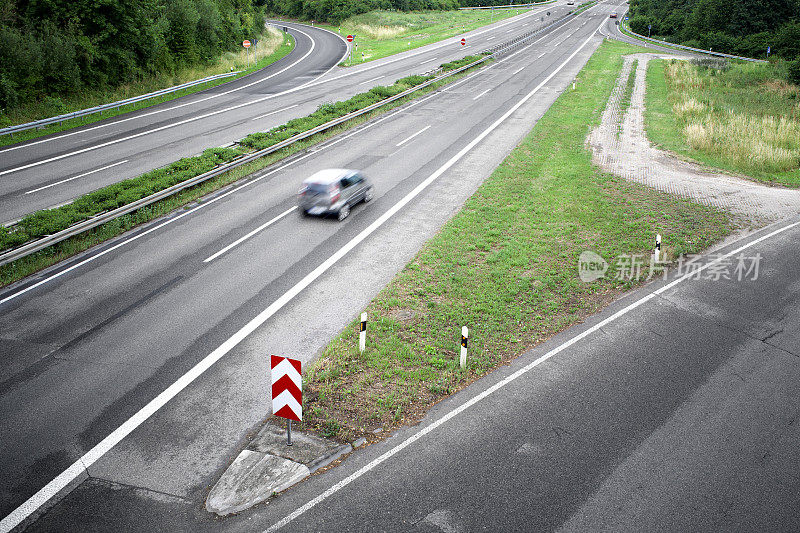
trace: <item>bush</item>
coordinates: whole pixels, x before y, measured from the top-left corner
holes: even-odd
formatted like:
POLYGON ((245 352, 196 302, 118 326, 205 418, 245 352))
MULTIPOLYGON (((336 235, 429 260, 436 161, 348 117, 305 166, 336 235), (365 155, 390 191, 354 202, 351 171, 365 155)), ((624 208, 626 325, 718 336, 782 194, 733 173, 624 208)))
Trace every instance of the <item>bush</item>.
POLYGON ((787 64, 787 73, 789 81, 795 84, 800 85, 800 59, 795 59, 797 60, 792 61, 787 64))

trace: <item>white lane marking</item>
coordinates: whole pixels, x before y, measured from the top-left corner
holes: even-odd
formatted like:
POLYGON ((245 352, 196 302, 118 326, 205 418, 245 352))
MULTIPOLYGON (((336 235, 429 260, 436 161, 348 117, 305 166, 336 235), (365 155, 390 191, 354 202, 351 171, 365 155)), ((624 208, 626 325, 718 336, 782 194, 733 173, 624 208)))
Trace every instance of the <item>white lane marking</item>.
POLYGON ((546 52, 544 52, 538 56, 537 59, 539 59, 545 56, 546 54, 546 52))
POLYGON ((95 173, 120 165, 128 162, 128 160, 125 160, 112 164, 75 176, 35 189, 26 192, 23 194, 30 194, 61 184, 95 173))
POLYGON ((279 220, 298 208, 298 206, 293 206, 249 233, 217 252, 203 261, 205 263, 212 261, 243 242, 279 220))
MULTIPOLYGON (((58 272, 0 300, 0 304, 9 301, 99 258, 152 232, 156 231, 197 211, 205 208, 224 198, 260 181, 292 165, 316 154, 318 152, 310 152, 282 165, 227 192, 213 198, 175 217, 171 218, 156 226, 119 243, 68 268, 58 272)), ((388 114, 359 129, 321 146, 320 150, 327 149, 383 122, 395 116, 395 114, 388 114)), ((502 60, 496 62, 481 70, 447 86, 451 88, 471 80, 477 75, 498 65, 526 49, 524 48, 502 60)), ((445 94, 446 91, 442 90, 408 104, 402 109, 406 110, 421 104, 441 94, 445 94)))
POLYGON ((0 176, 38 166, 102 148, 147 135, 220 114, 225 113, 270 99, 273 96, 267 96, 256 100, 240 104, 169 124, 128 136, 85 148, 69 153, 63 154, 11 169, 0 171, 0 176))
POLYGON ((476 100, 487 93, 493 89, 491 88, 490 88, 486 90, 473 97, 473 100, 476 100))
POLYGON ((289 106, 269 112, 253 118, 250 120, 256 120, 275 114, 279 113, 286 110, 294 108, 299 106, 299 104, 296 104, 289 106))
POLYGON ((486 40, 487 42, 492 40, 496 37, 492 36, 494 37, 488 37, 486 40))
POLYGON ((509 33, 515 31, 515 28, 513 28, 508 30, 504 33, 509 33))
MULTIPOLYGON (((266 533, 276 531, 343 488, 417 440, 440 426, 450 419, 524 373, 519 371, 510 377, 477 396, 400 444, 385 453, 299 508, 267 529, 266 533)), ((409 201, 454 164, 507 119, 512 114, 531 98, 572 60, 592 39, 600 28, 599 26, 574 52, 539 84, 458 153, 392 208, 393 209, 408 199, 409 201)), ((564 348, 555 350, 522 370, 527 371, 553 355, 564 348)), ((566 347, 577 341, 576 339, 561 346, 566 347)), ((373 225, 382 220, 379 218, 373 225)))
MULTIPOLYGON (((561 352, 587 337, 603 327, 623 316, 678 284, 696 274, 692 272, 686 274, 667 285, 647 295, 581 333, 571 338, 563 343, 467 401, 399 444, 392 448, 346 478, 335 484, 318 496, 308 502, 267 529, 264 533, 271 533, 278 530, 365 474, 426 435, 432 432, 471 407, 524 375, 561 352)), ((730 257, 762 241, 798 225, 799 221, 788 226, 777 230, 716 259, 698 269, 703 270, 713 264, 730 257)))
POLYGON ((437 59, 435 56, 434 58, 432 58, 422 62, 419 63, 421 64, 425 64, 434 61, 438 60, 437 59))
MULTIPOLYGON (((123 241, 64 270, 60 271, 0 300, 0 305, 30 291, 90 262, 127 244, 135 241, 144 236, 195 212, 211 205, 225 197, 253 184, 315 154, 317 152, 310 152, 247 182, 193 208, 165 221, 161 224, 123 241)), ((478 71, 446 86, 446 88, 408 104, 404 109, 412 108, 442 94, 447 94, 448 90, 466 82, 522 53, 547 36, 542 36, 534 42, 478 71)), ((337 144, 381 123, 396 115, 389 114, 360 129, 322 146, 321 150, 337 144)))
MULTIPOLYGON (((308 37, 311 41, 312 45, 308 52, 296 61, 292 63, 280 70, 266 77, 237 88, 224 92, 216 94, 197 100, 153 111, 132 117, 124 118, 107 124, 103 124, 48 138, 18 146, 14 146, 0 150, 0 154, 22 148, 26 148, 46 142, 54 140, 59 140, 70 136, 120 124, 127 121, 139 119, 203 102, 233 93, 263 82, 286 71, 290 68, 298 64, 312 53, 316 45, 316 41, 308 34, 296 28, 292 28, 308 37)), ((284 94, 288 91, 270 96, 273 97, 284 94)))
POLYGON ((369 83, 385 77, 385 75, 382 75, 365 81, 358 84, 359 85, 361 85, 369 83))
POLYGON ((428 125, 415 133, 396 144, 396 148, 401 146, 412 139, 421 134, 425 131, 431 127, 431 125, 428 125))
MULTIPOLYGON (((593 38, 593 33, 571 56, 543 81, 472 141, 392 207, 248 323, 235 334, 199 362, 191 369, 60 474, 0 521, 0 533, 8 533, 53 497, 87 471, 89 467, 173 398, 266 321, 275 313, 399 211, 499 126, 556 75, 593 38)), ((126 241, 120 243, 59 273, 2 300, 0 304, 109 252, 181 218, 279 170, 279 168, 177 216, 126 241)), ((382 458, 368 469, 359 472, 316 498, 269 529, 274 530, 289 522, 395 453, 396 451, 382 458)), ((377 125, 392 115, 388 115, 367 127, 377 125)), ((335 142, 339 142, 366 129, 362 129, 335 142)))
MULTIPOLYGON (((337 63, 321 75, 305 84, 270 96, 272 98, 292 93, 302 89, 333 81, 386 65, 450 45, 448 41, 442 41, 439 45, 420 48, 409 54, 384 61, 377 61, 372 64, 333 77, 327 80, 319 80, 334 69, 347 55, 348 50, 337 63)), ((0 149, 0 153, 6 152, 58 139, 104 127, 135 119, 201 102, 237 91, 265 80, 263 79, 249 85, 224 93, 213 95, 205 99, 174 106, 167 109, 155 111, 150 113, 113 122, 115 123, 101 125, 86 129, 40 140, 20 146, 14 146, 4 149, 0 149)), ((472 37, 512 24, 527 17, 540 13, 547 8, 542 8, 541 10, 513 18, 492 28, 467 33, 466 35, 472 37)), ((308 53, 301 58, 281 71, 272 75, 276 75, 302 61, 308 53)), ((293 26, 294 29, 308 37, 312 40, 312 51, 315 41, 309 35, 293 26)), ((338 36, 343 39, 334 32, 318 28, 338 36)))
POLYGON ((520 72, 526 68, 527 67, 522 67, 518 69, 511 74, 513 75, 518 74, 520 72))

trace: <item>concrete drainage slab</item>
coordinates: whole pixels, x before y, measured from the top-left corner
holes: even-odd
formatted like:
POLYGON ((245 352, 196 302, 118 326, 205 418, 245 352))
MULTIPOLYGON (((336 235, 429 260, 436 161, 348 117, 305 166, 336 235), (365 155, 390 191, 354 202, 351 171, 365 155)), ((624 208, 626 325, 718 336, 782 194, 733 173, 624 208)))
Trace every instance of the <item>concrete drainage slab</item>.
POLYGON ((267 499, 275 493, 282 491, 299 482, 312 473, 352 451, 352 446, 296 431, 292 433, 292 446, 287 445, 286 429, 265 423, 259 433, 237 457, 221 477, 211 490, 206 500, 206 509, 221 516, 228 515, 245 510, 267 499))

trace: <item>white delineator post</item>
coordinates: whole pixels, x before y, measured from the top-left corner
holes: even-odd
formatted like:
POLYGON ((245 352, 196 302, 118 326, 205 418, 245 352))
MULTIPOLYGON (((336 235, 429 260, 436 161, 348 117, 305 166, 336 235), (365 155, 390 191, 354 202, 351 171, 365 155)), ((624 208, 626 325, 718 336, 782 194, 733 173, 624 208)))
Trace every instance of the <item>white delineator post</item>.
POLYGON ((361 314, 360 330, 359 343, 359 349, 362 354, 365 350, 366 338, 367 316, 366 312, 365 312, 361 314))
POLYGON ((466 363, 467 352, 468 334, 468 328, 465 326, 463 326, 462 329, 461 347, 460 356, 460 367, 465 369, 466 363))
POLYGON ((655 244, 654 254, 655 262, 659 262, 661 257, 661 235, 657 233, 655 244))

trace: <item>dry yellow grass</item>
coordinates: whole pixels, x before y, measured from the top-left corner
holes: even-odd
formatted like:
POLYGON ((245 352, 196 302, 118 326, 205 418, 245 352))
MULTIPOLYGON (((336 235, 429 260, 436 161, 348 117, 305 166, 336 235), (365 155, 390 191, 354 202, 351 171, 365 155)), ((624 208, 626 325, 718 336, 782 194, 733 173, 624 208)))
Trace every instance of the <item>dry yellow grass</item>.
POLYGON ((355 26, 357 34, 364 34, 371 39, 378 40, 386 40, 394 38, 409 32, 409 27, 400 25, 392 26, 377 26, 362 24, 355 26))
MULTIPOLYGON (((699 76, 699 67, 684 61, 672 61, 666 67, 667 80, 677 89, 678 97, 672 106, 676 115, 684 124, 683 131, 687 141, 693 149, 709 154, 717 155, 742 168, 770 172, 781 172, 796 169, 800 166, 800 121, 789 117, 738 112, 721 104, 715 105, 715 88, 720 85, 712 78, 699 76)), ((798 89, 794 86, 777 80, 762 84, 766 90, 783 94, 798 89)))

